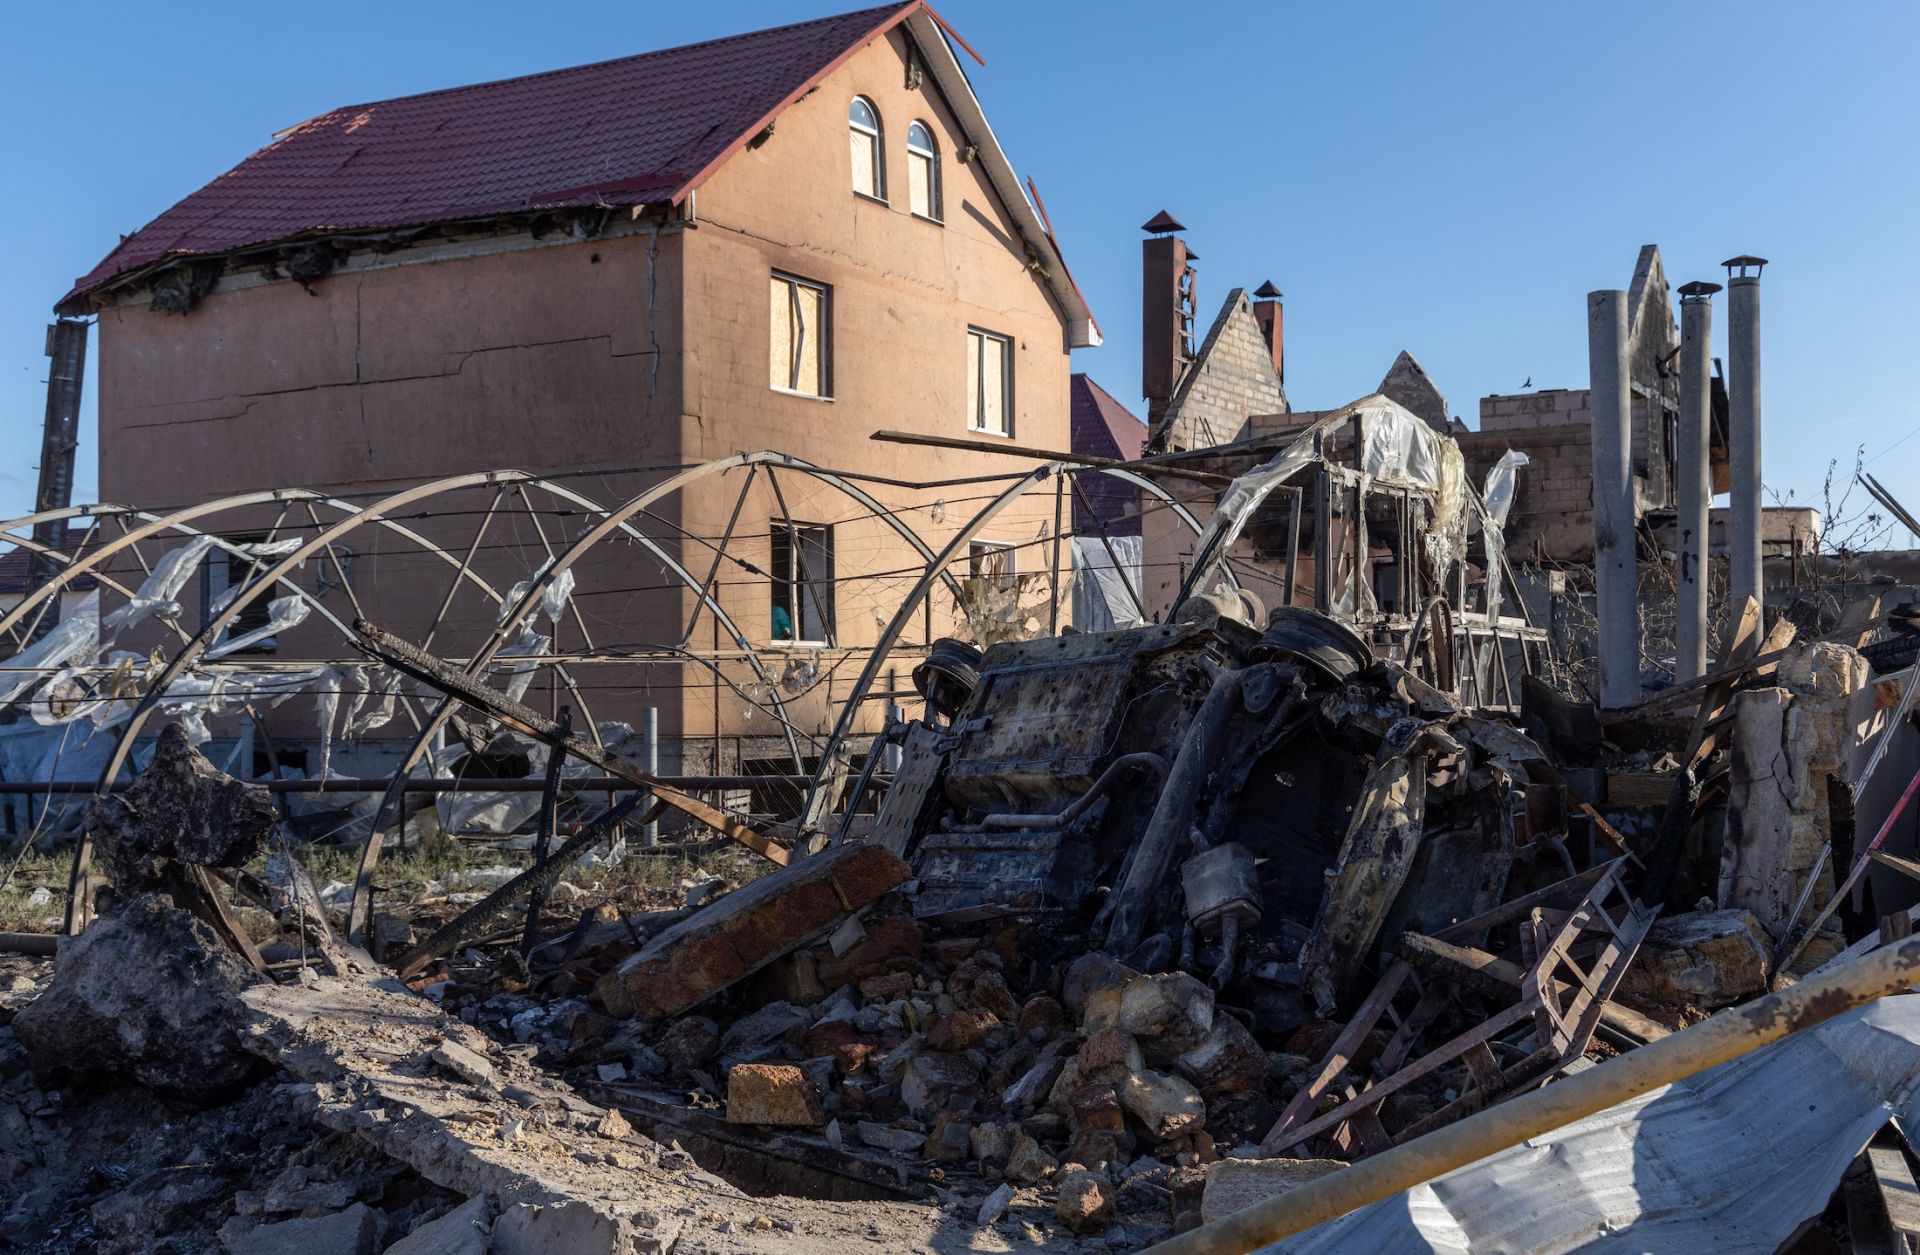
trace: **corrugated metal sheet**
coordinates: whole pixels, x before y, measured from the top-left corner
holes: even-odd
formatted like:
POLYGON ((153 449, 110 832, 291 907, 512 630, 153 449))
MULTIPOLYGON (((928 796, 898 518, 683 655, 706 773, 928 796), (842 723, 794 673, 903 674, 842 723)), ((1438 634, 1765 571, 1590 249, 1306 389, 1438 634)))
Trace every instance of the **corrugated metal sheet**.
POLYGON ((1898 1114, 1909 1129, 1920 1075, 1920 996, 1891 997, 1675 1085, 1670 1085, 1265 1249, 1273 1255, 1367 1252, 1438 1252, 1480 1255, 1552 1255, 1559 1252, 1774 1252, 1803 1220, 1823 1209, 1851 1160, 1889 1117, 1898 1114))

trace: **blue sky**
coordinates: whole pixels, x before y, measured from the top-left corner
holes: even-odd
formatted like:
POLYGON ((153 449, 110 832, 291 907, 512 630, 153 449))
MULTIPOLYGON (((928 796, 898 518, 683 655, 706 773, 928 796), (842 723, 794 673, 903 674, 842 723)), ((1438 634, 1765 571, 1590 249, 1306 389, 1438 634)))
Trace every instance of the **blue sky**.
MULTIPOLYGON (((1920 111, 1920 7, 1911 4, 1667 3, 1562 4, 1056 3, 950 0, 941 10, 988 59, 974 80, 1016 168, 1034 178, 1107 339, 1075 363, 1138 410, 1139 224, 1164 206, 1184 221, 1197 252, 1205 319, 1231 287, 1273 279, 1287 294, 1288 384, 1296 408, 1326 408, 1370 391, 1400 348, 1411 348, 1470 423, 1482 393, 1586 384, 1584 293, 1627 284, 1639 245, 1660 243, 1672 282, 1723 278, 1720 260, 1745 251, 1765 256, 1766 483, 1782 495, 1817 499, 1827 463, 1863 447, 1874 474, 1920 509, 1920 411, 1908 368, 1920 330, 1915 123, 1920 111)), ((541 9, 510 3, 148 4, 16 7, 0 50, 0 108, 11 122, 0 222, 10 246, 0 261, 0 512, 29 511, 44 403, 43 329, 54 301, 116 241, 292 124, 333 106, 585 62, 855 8, 860 1, 541 9)), ((93 499, 92 390, 89 385, 77 499, 93 499)))

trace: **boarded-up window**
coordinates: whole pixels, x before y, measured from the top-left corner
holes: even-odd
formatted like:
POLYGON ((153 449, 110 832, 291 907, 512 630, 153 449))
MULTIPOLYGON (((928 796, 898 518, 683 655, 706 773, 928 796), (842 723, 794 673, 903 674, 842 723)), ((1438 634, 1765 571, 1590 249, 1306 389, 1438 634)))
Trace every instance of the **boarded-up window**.
POLYGON ((849 107, 849 126, 853 190, 862 195, 884 200, 886 196, 881 126, 876 110, 867 99, 855 97, 849 107))
POLYGON ((1012 435, 1012 344, 1009 338, 971 327, 968 332, 968 425, 970 429, 1006 436, 1012 435))
POLYGON ((942 218, 938 154, 930 128, 919 120, 909 126, 907 139, 910 213, 936 221, 942 218))
POLYGON ((770 285, 770 383, 773 388, 815 396, 830 396, 830 293, 826 287, 797 277, 774 273, 770 285))
POLYGON ((771 636, 773 640, 833 644, 833 542, 831 526, 803 524, 786 520, 773 520, 771 534, 770 566, 772 577, 771 636))

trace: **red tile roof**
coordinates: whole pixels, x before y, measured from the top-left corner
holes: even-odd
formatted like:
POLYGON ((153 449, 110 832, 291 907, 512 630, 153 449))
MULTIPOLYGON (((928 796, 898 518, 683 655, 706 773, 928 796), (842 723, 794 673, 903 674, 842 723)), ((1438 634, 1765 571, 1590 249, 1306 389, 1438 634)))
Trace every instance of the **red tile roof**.
MULTIPOLYGON (((1071 452, 1119 460, 1139 459, 1148 433, 1146 426, 1125 407, 1084 373, 1075 373, 1070 381, 1071 452)), ((1074 532, 1084 535, 1097 535, 1096 520, 1107 520, 1109 535, 1139 535, 1139 517, 1123 518, 1139 509, 1139 490, 1109 475, 1087 474, 1078 480, 1086 501, 1075 500, 1074 532)))
POLYGON ((62 305, 142 267, 176 256, 221 254, 305 237, 481 219, 550 208, 676 202, 770 120, 856 51, 925 6, 911 0, 813 21, 568 69, 337 109, 301 124, 133 234, 76 284, 62 305))
MULTIPOLYGON (((24 546, 17 545, 0 553, 0 595, 17 596, 27 592, 27 579, 33 551, 24 546)), ((83 542, 86 538, 85 530, 70 530, 65 537, 63 551, 71 558, 83 557, 83 542)), ((67 586, 73 590, 88 591, 97 585, 92 576, 83 576, 67 586)), ((92 545, 86 546, 87 550, 96 549, 101 542, 97 541, 92 545)))

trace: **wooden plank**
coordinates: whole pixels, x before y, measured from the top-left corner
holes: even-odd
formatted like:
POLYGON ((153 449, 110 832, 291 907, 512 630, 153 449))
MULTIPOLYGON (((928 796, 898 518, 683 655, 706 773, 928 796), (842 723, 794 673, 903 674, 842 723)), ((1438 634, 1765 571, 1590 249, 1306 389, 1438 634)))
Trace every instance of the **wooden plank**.
POLYGON ((1394 1074, 1368 1086, 1354 1099, 1296 1129, 1284 1131, 1280 1140, 1274 1143, 1272 1133, 1262 1145, 1262 1154, 1270 1154, 1303 1143, 1351 1118, 1354 1108, 1372 1110, 1386 1099, 1442 1066, 1457 1059, 1476 1044, 1482 1044, 1533 1015, 1533 1007, 1522 1002, 1493 1016, 1438 1047, 1394 1074))
MULTIPOLYGON (((1525 971, 1519 965, 1485 951, 1413 933, 1402 935, 1399 947, 1400 956, 1427 970, 1437 969, 1484 993, 1499 994, 1519 988, 1525 971)), ((1601 1021, 1620 1032, 1649 1043, 1671 1034, 1667 1027, 1627 1007, 1609 1001, 1602 1008, 1601 1021)))
POLYGON ((1842 1182, 1842 1187, 1852 1248, 1855 1255, 1896 1255, 1896 1240, 1891 1231, 1870 1162, 1864 1150, 1842 1182))
POLYGON ((1890 1139, 1877 1138, 1865 1151, 1891 1227, 1896 1234, 1920 1236, 1920 1188, 1916 1184, 1903 1150, 1890 1139))
POLYGON ((559 724, 364 619, 356 619, 354 629, 364 650, 397 670, 427 684, 510 727, 650 791, 655 798, 713 828, 778 865, 787 866, 789 852, 767 836, 713 806, 669 786, 635 764, 608 753, 604 748, 587 738, 564 731, 559 724))
POLYGON ((1298 1091, 1262 1141, 1261 1148, 1264 1155, 1275 1155, 1282 1147, 1293 1143, 1279 1141, 1290 1124, 1302 1118, 1316 1107, 1321 1096, 1345 1067, 1405 982, 1414 973, 1411 965, 1402 960, 1395 960, 1331 1047, 1314 1077, 1298 1091))
POLYGON ((1576 809, 1585 815, 1593 825, 1595 832, 1610 846, 1617 855, 1630 855, 1628 843, 1623 834, 1608 821, 1590 804, 1583 801, 1576 803, 1576 809))
POLYGON ((1524 917, 1537 906, 1559 902, 1579 901, 1600 881, 1618 870, 1624 860, 1617 859, 1580 872, 1576 875, 1521 896, 1481 914, 1437 929, 1431 935, 1441 940, 1460 942, 1489 929, 1524 917))
POLYGON ((1920 880, 1920 862, 1890 853, 1882 849, 1868 849, 1867 854, 1870 859, 1916 880, 1920 880))

